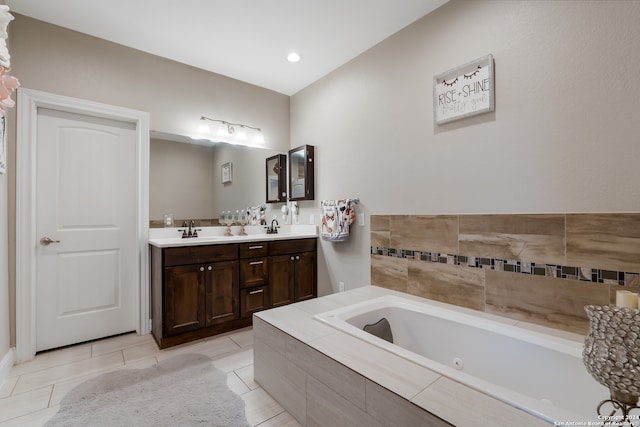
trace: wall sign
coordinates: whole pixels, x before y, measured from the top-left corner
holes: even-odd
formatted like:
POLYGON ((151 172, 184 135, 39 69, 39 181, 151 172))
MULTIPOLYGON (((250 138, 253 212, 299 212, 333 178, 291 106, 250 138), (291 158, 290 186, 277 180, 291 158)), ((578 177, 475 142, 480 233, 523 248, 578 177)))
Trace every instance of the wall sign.
POLYGON ((494 100, 494 66, 492 54, 483 57, 442 73, 434 77, 433 84, 434 119, 437 125, 487 112, 494 111, 495 107, 494 100))
POLYGON ((227 162, 221 166, 221 170, 222 178, 221 180, 223 184, 227 184, 232 183, 233 176, 232 175, 232 164, 231 162, 227 162))

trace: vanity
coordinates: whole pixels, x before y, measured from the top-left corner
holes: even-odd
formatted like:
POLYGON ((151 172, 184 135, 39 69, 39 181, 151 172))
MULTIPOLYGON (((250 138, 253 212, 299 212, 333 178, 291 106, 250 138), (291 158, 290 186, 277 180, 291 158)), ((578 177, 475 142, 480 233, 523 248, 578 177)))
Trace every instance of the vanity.
POLYGON ((150 247, 152 333, 160 349, 252 325, 252 313, 317 297, 317 231, 315 226, 288 226, 276 234, 266 234, 262 227, 247 227, 247 235, 224 236, 224 227, 203 227, 196 238, 182 238, 176 228, 151 230, 150 247))

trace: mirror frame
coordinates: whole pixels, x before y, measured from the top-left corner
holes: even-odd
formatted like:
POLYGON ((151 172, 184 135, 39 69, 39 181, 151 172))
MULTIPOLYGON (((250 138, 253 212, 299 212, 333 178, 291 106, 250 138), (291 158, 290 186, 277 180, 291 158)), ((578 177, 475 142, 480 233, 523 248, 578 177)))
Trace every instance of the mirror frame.
POLYGON ((286 178, 287 170, 287 156, 283 154, 279 154, 268 158, 265 160, 266 168, 265 182, 266 190, 266 203, 279 203, 287 201, 287 182, 286 178), (269 179, 270 173, 269 166, 269 162, 275 159, 280 166, 278 172, 276 173, 277 177, 277 196, 274 200, 269 198, 269 185, 270 187, 269 179))
POLYGON ((310 145, 304 145, 288 151, 289 161, 289 189, 290 201, 314 200, 314 146, 310 145), (292 169, 293 165, 292 156, 299 151, 303 151, 304 173, 304 196, 297 197, 293 197, 293 181, 292 183, 293 176, 292 169))

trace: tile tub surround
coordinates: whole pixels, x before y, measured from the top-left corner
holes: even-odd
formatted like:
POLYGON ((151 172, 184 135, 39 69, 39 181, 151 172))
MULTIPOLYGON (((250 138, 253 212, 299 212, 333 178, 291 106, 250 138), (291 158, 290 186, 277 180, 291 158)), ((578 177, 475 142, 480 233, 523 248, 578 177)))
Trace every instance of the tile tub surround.
MULTIPOLYGON (((544 421, 409 361, 319 322, 312 316, 329 310, 385 295, 396 295, 425 302, 425 299, 374 286, 367 286, 254 314, 254 379, 303 426, 349 425, 356 426, 502 426, 526 425, 531 426, 549 426, 544 421)), ((447 308, 545 332, 582 342, 584 337, 520 322, 447 304, 447 308)), ((442 304, 434 301, 426 301, 431 304, 442 304)))
POLYGON ((640 292, 640 213, 602 213, 598 214, 508 214, 472 215, 371 215, 371 284, 473 309, 502 315, 516 319, 583 334, 588 331, 588 322, 583 306, 590 304, 605 305, 615 302, 615 291, 622 288, 640 292))

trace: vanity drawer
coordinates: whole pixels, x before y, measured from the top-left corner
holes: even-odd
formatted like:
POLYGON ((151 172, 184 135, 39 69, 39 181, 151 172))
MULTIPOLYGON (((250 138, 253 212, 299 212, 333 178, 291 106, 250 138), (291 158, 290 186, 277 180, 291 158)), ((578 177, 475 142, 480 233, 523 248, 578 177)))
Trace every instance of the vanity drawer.
POLYGON ((269 248, 268 242, 254 242, 250 243, 243 243, 239 245, 239 255, 240 259, 247 258, 251 258, 267 256, 269 248))
POLYGON ((316 238, 311 238, 309 239, 297 239, 276 241, 270 242, 270 255, 278 255, 298 253, 305 252, 311 252, 316 251, 316 238))
POLYGON ((218 245, 182 246, 184 247, 164 248, 164 266, 169 266, 193 264, 222 261, 236 260, 238 256, 238 244, 222 244, 218 245))
POLYGON ((240 303, 241 317, 245 318, 247 317, 251 317, 252 313, 270 308, 269 297, 269 286, 261 286, 259 287, 249 288, 240 290, 240 303))
POLYGON ((260 258, 244 259, 240 260, 240 288, 246 288, 267 285, 269 276, 268 259, 267 257, 260 258))

